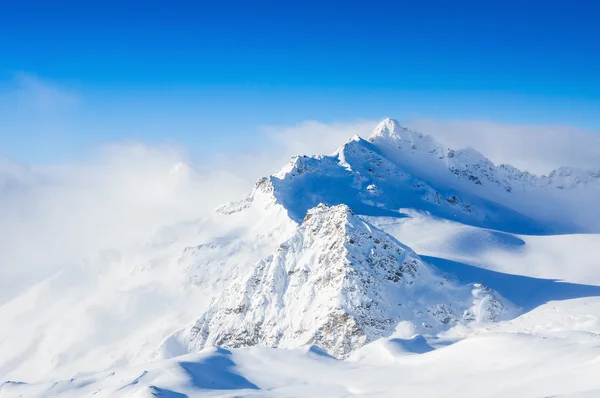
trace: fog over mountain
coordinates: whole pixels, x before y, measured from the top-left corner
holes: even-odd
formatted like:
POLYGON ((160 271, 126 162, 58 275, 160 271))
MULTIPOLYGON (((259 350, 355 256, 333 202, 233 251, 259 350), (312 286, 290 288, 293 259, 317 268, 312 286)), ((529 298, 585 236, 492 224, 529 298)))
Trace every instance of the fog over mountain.
MULTIPOLYGON (((17 210, 32 191, 44 201, 27 203, 28 209, 65 208, 66 193, 73 194, 72 219, 84 218, 94 209, 86 228, 101 232, 101 243, 89 244, 75 232, 55 243, 72 249, 69 256, 58 256, 65 250, 39 250, 54 231, 24 227, 17 247, 12 240, 5 248, 7 264, 16 264, 24 247, 32 253, 25 260, 43 270, 41 280, 7 288, 0 298, 0 397, 74 397, 319 396, 342 397, 353 395, 438 397, 441 390, 449 396, 597 396, 600 384, 594 376, 600 369, 600 253, 595 249, 600 243, 600 171, 570 166, 538 174, 506 164, 497 164, 475 149, 453 147, 387 118, 366 135, 362 122, 330 155, 298 154, 243 193, 244 156, 214 162, 214 170, 203 174, 176 150, 158 155, 142 145, 123 156, 96 159, 119 173, 92 173, 97 169, 82 162, 81 168, 32 170, 7 164, 0 179, 4 206, 17 210), (96 186, 108 187, 102 201, 90 194, 96 186), (85 175, 90 185, 70 184, 85 175), (119 205, 123 215, 105 209, 119 205), (115 159, 129 159, 125 166, 115 159)), ((45 225, 55 225, 72 220, 46 219, 45 225)), ((281 131, 276 139, 291 140, 290 132, 281 131)), ((15 267, 6 277, 28 273, 15 267)), ((10 226, 22 225, 15 211, 10 226)))

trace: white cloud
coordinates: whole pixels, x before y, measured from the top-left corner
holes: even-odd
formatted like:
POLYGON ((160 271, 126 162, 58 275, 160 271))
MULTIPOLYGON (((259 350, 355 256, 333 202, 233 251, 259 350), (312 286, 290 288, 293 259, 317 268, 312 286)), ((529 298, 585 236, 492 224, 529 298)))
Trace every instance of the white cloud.
POLYGON ((409 126, 416 130, 433 136, 448 146, 455 148, 473 147, 496 163, 507 163, 519 168, 538 174, 543 174, 562 166, 567 166, 588 169, 595 169, 600 168, 600 132, 595 132, 571 126, 549 125, 516 125, 474 120, 460 121, 441 121, 429 119, 421 119, 408 122, 409 126))
POLYGON ((55 153, 59 151, 62 144, 76 136, 71 135, 74 125, 78 122, 77 117, 81 110, 81 98, 76 92, 63 88, 56 84, 41 79, 33 75, 24 73, 17 73, 11 80, 0 82, 0 146, 3 150, 0 156, 27 157, 31 159, 43 157, 45 153, 55 153), (30 146, 26 150, 21 147, 21 143, 26 143, 30 146))
POLYGON ((378 121, 374 120, 359 120, 361 121, 349 122, 324 123, 316 121, 307 121, 290 126, 270 126, 263 128, 266 134, 277 146, 279 150, 283 150, 287 157, 300 154, 330 154, 355 135, 366 137, 371 134, 378 121))
POLYGON ((205 160, 203 164, 197 165, 201 170, 208 170, 216 167, 229 173, 239 176, 240 180, 250 183, 261 177, 272 174, 288 163, 293 156, 300 155, 326 155, 330 154, 356 134, 363 136, 369 135, 378 121, 363 121, 350 122, 324 123, 316 121, 306 121, 293 125, 263 126, 257 140, 261 141, 261 146, 248 151, 226 152, 214 155, 211 159, 205 160))
POLYGON ((80 101, 80 97, 74 92, 42 79, 34 75, 22 72, 18 72, 14 78, 15 92, 9 94, 18 100, 19 105, 27 109, 46 114, 52 112, 70 109, 77 106, 80 101))
POLYGON ((0 302, 26 286, 45 277, 85 256, 107 248, 119 248, 150 237, 159 227, 199 217, 224 201, 241 197, 251 186, 243 183, 239 176, 224 170, 200 173, 188 166, 185 152, 169 147, 151 147, 140 144, 107 146, 94 152, 84 161, 42 166, 23 166, 5 161, 0 163, 0 259, 0 302))

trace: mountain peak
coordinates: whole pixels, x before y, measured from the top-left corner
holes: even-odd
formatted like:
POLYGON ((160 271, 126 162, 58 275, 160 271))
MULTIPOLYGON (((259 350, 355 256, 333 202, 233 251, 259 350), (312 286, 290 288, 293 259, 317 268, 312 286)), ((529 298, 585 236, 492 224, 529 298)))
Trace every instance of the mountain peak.
POLYGON ((331 206, 320 204, 309 211, 304 221, 290 238, 280 244, 274 253, 258 262, 248 273, 240 275, 197 321, 172 336, 168 341, 193 352, 212 345, 232 348, 259 345, 271 347, 295 348, 307 345, 318 345, 331 356, 344 357, 358 348, 381 337, 391 335, 399 321, 411 321, 419 332, 428 333, 447 329, 459 323, 486 322, 502 319, 513 307, 495 292, 482 285, 461 286, 442 275, 432 266, 423 262, 417 254, 368 222, 355 215, 346 204, 331 206))
POLYGON ((375 144, 381 144, 386 147, 391 145, 391 147, 396 148, 408 147, 409 149, 430 152, 433 150, 442 151, 442 153, 445 148, 430 136, 425 135, 400 124, 396 119, 386 118, 375 128, 368 141, 375 144))
POLYGON ((305 218, 302 223, 304 223, 314 216, 323 216, 327 214, 348 219, 350 217, 354 215, 354 213, 350 207, 345 204, 341 204, 333 206, 325 205, 327 204, 320 203, 314 208, 308 210, 305 218))
POLYGON ((400 124, 397 120, 390 118, 386 118, 381 122, 377 125, 369 139, 376 137, 400 137, 401 131, 407 131, 408 129, 400 124))

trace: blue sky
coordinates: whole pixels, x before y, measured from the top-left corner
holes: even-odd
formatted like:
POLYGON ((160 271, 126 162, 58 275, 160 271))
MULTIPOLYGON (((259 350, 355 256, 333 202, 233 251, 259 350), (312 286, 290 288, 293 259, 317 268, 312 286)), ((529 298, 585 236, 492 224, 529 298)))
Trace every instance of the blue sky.
POLYGON ((390 116, 407 120, 418 118, 465 120, 491 120, 503 123, 572 125, 600 132, 600 6, 593 1, 546 2, 522 1, 485 2, 437 1, 302 2, 162 1, 98 2, 5 0, 0 10, 0 155, 31 161, 43 161, 69 156, 87 146, 114 140, 140 140, 150 142, 178 142, 199 154, 215 153, 230 147, 257 146, 261 126, 299 123, 304 120, 349 121, 390 116))

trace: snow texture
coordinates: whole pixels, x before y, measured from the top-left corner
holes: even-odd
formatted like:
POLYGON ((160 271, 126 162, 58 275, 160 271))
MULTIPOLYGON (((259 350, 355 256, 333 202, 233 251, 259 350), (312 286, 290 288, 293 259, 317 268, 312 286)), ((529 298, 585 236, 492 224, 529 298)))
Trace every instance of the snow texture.
POLYGON ((211 345, 233 348, 258 345, 270 347, 296 348, 310 344, 316 344, 334 357, 344 357, 361 346, 378 338, 391 335, 400 321, 411 321, 420 326, 419 331, 429 333, 453 326, 460 322, 492 322, 515 314, 512 305, 490 289, 479 284, 460 287, 421 260, 413 251, 358 217, 345 205, 332 206, 320 205, 308 212, 303 222, 291 238, 281 244, 273 254, 257 263, 247 274, 236 280, 196 323, 173 338, 180 338, 191 352, 211 345))

